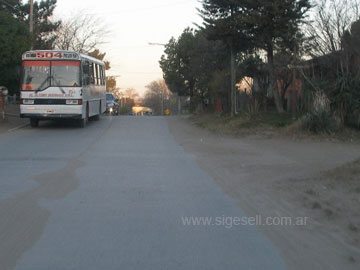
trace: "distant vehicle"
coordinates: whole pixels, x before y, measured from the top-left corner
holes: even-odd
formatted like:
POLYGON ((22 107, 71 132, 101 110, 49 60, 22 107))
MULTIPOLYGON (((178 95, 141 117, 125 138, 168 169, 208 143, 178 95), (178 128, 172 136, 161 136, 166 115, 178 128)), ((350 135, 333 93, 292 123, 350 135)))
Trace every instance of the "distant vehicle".
POLYGON ((135 106, 133 106, 132 109, 133 114, 138 116, 151 115, 153 114, 153 112, 151 108, 137 105, 135 106))
POLYGON ((112 114, 115 115, 119 115, 119 105, 116 98, 115 97, 112 93, 106 93, 106 113, 112 114))
POLYGON ((32 127, 38 127, 39 120, 50 119, 77 119, 81 127, 84 127, 90 117, 98 119, 101 113, 105 112, 106 106, 106 85, 105 67, 104 62, 92 57, 72 51, 50 50, 37 50, 25 52, 22 57, 22 65, 23 69, 22 73, 20 109, 20 116, 23 118, 30 118, 30 123, 32 127))

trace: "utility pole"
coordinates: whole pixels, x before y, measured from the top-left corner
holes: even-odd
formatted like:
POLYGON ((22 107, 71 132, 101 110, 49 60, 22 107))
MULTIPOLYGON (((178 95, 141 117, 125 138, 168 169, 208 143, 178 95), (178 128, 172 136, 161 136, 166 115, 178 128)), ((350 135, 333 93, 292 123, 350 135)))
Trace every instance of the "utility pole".
POLYGON ((30 33, 33 33, 33 0, 30 0, 30 13, 29 18, 30 28, 29 26, 30 33))
MULTIPOLYGON (((29 22, 30 26, 29 24, 29 29, 31 36, 33 33, 33 0, 30 0, 30 7, 29 22)), ((33 41, 31 41, 31 49, 33 49, 33 41)), ((32 36, 31 38, 33 38, 32 36)))

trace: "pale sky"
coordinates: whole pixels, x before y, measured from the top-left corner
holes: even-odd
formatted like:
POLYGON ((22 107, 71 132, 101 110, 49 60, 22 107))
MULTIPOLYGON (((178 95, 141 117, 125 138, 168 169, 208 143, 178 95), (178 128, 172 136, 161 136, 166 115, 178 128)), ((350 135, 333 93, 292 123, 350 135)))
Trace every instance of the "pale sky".
POLYGON ((162 72, 158 63, 163 52, 164 48, 161 46, 152 46, 148 45, 149 42, 158 43, 167 43, 172 36, 177 38, 186 27, 195 27, 193 23, 201 24, 201 20, 196 9, 202 5, 196 0, 153 0, 149 1, 145 0, 130 1, 108 0, 88 0, 84 1, 66 0, 58 0, 54 15, 59 18, 65 17, 69 14, 74 14, 80 10, 84 10, 88 13, 103 19, 106 25, 109 26, 110 35, 105 39, 106 43, 100 46, 100 50, 106 53, 106 60, 110 61, 112 69, 108 71, 107 75, 121 75, 117 80, 117 86, 122 89, 133 88, 137 90, 142 94, 145 90, 145 86, 154 80, 162 78, 162 72))

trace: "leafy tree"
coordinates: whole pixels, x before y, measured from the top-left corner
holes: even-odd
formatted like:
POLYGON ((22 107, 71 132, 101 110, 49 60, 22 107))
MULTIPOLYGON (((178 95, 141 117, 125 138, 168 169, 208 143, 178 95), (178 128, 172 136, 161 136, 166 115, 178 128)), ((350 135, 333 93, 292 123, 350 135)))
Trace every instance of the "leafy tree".
POLYGON ((22 0, 9 0, 3 1, 5 0, 0 0, 0 11, 2 11, 12 15, 13 17, 18 19, 19 20, 23 20, 23 15, 22 6, 23 8, 22 0))
MULTIPOLYGON (((193 51, 193 57, 191 63, 194 74, 196 74, 196 93, 201 101, 202 105, 204 103, 214 104, 216 99, 225 95, 225 99, 227 99, 227 93, 221 93, 220 88, 210 86, 215 76, 226 73, 229 74, 229 69, 228 65, 229 59, 229 55, 226 46, 222 41, 212 40, 208 40, 205 32, 201 30, 196 32, 195 37, 195 41, 193 51), (226 71, 225 73, 221 71, 226 71)), ((225 77, 229 79, 229 76, 225 77)), ((229 84, 224 85, 230 85, 230 81, 229 84)))
POLYGON ((274 99, 278 112, 284 112, 276 85, 276 81, 274 61, 274 55, 276 50, 295 47, 297 42, 297 35, 299 32, 299 27, 303 20, 307 11, 311 8, 309 0, 280 0, 276 1, 258 0, 252 1, 248 0, 245 4, 246 15, 243 19, 250 25, 250 29, 257 48, 262 49, 266 51, 269 68, 269 75, 270 85, 272 86, 274 99))
POLYGON ((30 35, 26 25, 15 18, 8 12, 3 9, 0 13, 0 71, 0 84, 8 87, 11 93, 15 93, 18 87, 19 75, 19 68, 21 64, 21 57, 22 53, 28 49, 30 45, 30 35))
MULTIPOLYGON (((203 0, 203 10, 201 11, 206 27, 214 30, 214 37, 218 36, 229 40, 232 44, 239 43, 245 47, 244 40, 251 41, 250 48, 265 50, 268 60, 270 85, 272 85, 273 93, 278 112, 283 112, 283 108, 280 101, 279 93, 277 92, 274 62, 274 54, 277 49, 286 47, 293 48, 297 41, 296 37, 299 32, 299 27, 306 13, 311 7, 309 0, 279 0, 275 1, 261 0, 203 0)), ((232 60, 232 66, 234 61, 232 60)))
MULTIPOLYGON (((56 36, 55 32, 62 22, 58 21, 52 21, 52 17, 54 10, 56 6, 57 0, 41 0, 43 1, 33 3, 33 13, 34 31, 32 35, 32 45, 34 49, 52 49, 56 36)), ((19 21, 29 25, 30 1, 24 4, 22 0, 6 0, 0 1, 0 10, 4 11, 10 14, 19 21)))
POLYGON ((244 14, 244 10, 241 3, 245 1, 223 0, 202 0, 202 9, 199 11, 204 21, 204 27, 203 29, 209 39, 216 40, 222 40, 227 45, 230 56, 230 64, 231 84, 230 91, 231 115, 234 115, 236 108, 235 100, 236 98, 235 86, 236 82, 236 55, 240 52, 247 52, 251 47, 247 25, 244 20, 240 20, 244 14))
POLYGON ((195 39, 194 33, 192 29, 188 28, 184 30, 184 31, 176 41, 173 37, 165 47, 165 54, 161 56, 160 65, 161 69, 163 70, 165 82, 169 87, 172 92, 176 93, 180 96, 190 96, 191 102, 193 104, 193 100, 195 87, 196 76, 192 70, 191 61, 193 55, 193 51, 195 39))
POLYGON ((228 54, 221 41, 208 41, 203 30, 197 31, 187 28, 176 41, 173 37, 166 46, 165 52, 160 61, 160 65, 163 71, 165 81, 171 91, 181 96, 186 95, 191 97, 191 110, 195 110, 195 100, 202 104, 205 99, 208 100, 215 96, 216 89, 210 86, 215 71, 224 69, 224 60, 228 60, 228 54))
MULTIPOLYGON (((54 10, 56 6, 57 0, 43 0, 40 2, 34 2, 33 7, 33 12, 34 16, 33 21, 34 21, 33 44, 33 49, 54 49, 54 43, 57 37, 56 31, 62 23, 59 21, 52 21, 51 17, 52 17, 54 10)), ((29 23, 30 3, 25 4, 21 5, 21 19, 27 24, 29 23)), ((19 2, 22 3, 22 1, 19 2)))
POLYGON ((32 35, 29 32, 29 15, 30 7, 29 3, 23 4, 23 0, 7 0, 5 1, 0 1, 0 40, 0 52, 1 56, 0 63, 0 67, 2 71, 0 75, 1 84, 6 85, 13 94, 18 87, 19 75, 22 53, 31 48, 32 44, 34 49, 51 49, 55 37, 54 32, 60 24, 60 22, 52 22, 51 17, 56 5, 56 0, 47 0, 34 3, 34 31, 32 35))
POLYGON ((342 48, 340 61, 341 63, 337 76, 337 80, 335 85, 328 94, 332 104, 332 109, 338 113, 343 123, 351 126, 360 127, 360 81, 359 77, 360 73, 360 69, 358 64, 360 60, 360 20, 358 20, 352 24, 350 29, 345 32, 342 38, 342 48))
POLYGON ((161 56, 161 60, 159 62, 161 68, 163 72, 163 76, 166 83, 173 93, 177 93, 180 96, 190 95, 187 93, 184 78, 180 72, 180 60, 178 59, 177 48, 177 43, 176 39, 172 37, 169 42, 165 46, 164 55, 161 56))

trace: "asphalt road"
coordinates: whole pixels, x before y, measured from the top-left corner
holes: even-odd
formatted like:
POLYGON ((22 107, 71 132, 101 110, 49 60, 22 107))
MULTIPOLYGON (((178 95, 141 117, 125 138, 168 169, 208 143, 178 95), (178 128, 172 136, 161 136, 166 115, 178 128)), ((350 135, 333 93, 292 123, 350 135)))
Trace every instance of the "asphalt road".
POLYGON ((100 121, 92 122, 84 129, 65 124, 44 123, 38 129, 24 128, 0 139, 0 269, 62 269, 266 269, 285 269, 285 265, 276 248, 253 226, 234 226, 230 228, 224 224, 206 226, 184 225, 183 217, 245 217, 246 215, 234 200, 227 196, 207 174, 199 168, 194 157, 186 152, 170 133, 166 119, 159 117, 130 117, 103 117, 100 121))

